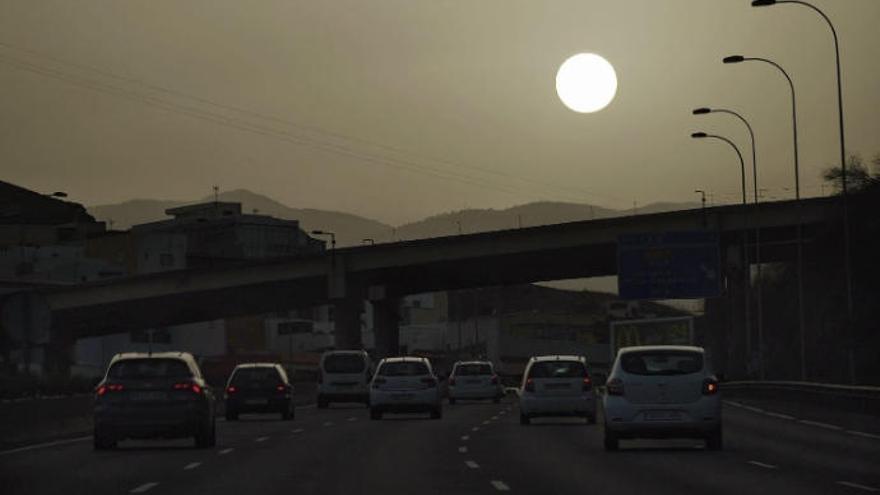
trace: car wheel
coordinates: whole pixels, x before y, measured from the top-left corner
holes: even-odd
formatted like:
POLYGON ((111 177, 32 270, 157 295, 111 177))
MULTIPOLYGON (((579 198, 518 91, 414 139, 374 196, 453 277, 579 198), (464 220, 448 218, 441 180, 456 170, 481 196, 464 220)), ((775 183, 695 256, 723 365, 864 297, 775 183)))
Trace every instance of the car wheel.
POLYGON ((373 420, 381 420, 382 418, 382 412, 379 410, 371 407, 370 412, 370 419, 373 420))
POLYGON ((619 440, 616 434, 610 431, 606 428, 604 432, 604 447, 606 451, 617 451, 619 448, 619 440))
POLYGON ((107 435, 102 432, 97 428, 95 428, 93 436, 94 446, 94 450, 107 450, 112 449, 116 447, 116 441, 115 441, 107 435))
POLYGON ((430 416, 431 419, 441 419, 442 417, 442 410, 440 406, 437 407, 431 411, 430 416))
POLYGON ((714 431, 706 437, 706 449, 713 451, 719 451, 723 449, 723 440, 722 429, 719 427, 714 431))
POLYGON ((455 405, 456 403, 456 399, 450 397, 448 400, 449 404, 451 405, 455 405))
POLYGON ((530 425, 531 421, 530 417, 524 414, 520 414, 520 424, 523 425, 530 425))

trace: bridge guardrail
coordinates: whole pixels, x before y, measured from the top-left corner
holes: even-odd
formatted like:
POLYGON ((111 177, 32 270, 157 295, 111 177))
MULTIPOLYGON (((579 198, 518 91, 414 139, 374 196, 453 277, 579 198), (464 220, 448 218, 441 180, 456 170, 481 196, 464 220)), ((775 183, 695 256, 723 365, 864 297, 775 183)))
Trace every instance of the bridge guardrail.
POLYGON ((794 403, 808 403, 849 412, 880 415, 880 387, 872 386, 856 386, 833 384, 790 381, 731 381, 721 383, 721 391, 727 396, 762 399, 781 400, 794 403))

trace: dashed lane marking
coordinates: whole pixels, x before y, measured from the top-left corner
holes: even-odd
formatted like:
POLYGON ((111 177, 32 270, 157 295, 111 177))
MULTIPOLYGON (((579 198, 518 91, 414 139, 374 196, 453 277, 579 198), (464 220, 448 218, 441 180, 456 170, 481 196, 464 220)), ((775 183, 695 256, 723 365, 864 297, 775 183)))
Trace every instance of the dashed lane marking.
POLYGON ((468 452, 468 448, 465 446, 461 446, 459 447, 458 448, 458 452, 463 454, 468 452))
POLYGON ((131 490, 129 493, 143 493, 159 485, 159 483, 157 482, 150 482, 143 484, 131 490))
POLYGON ((843 430, 843 428, 839 426, 815 421, 805 420, 800 420, 799 423, 807 425, 837 431, 843 430))
POLYGON ((734 401, 726 400, 723 402, 734 407, 742 407, 742 404, 738 402, 734 401))
POLYGON ((468 441, 470 437, 469 435, 463 435, 462 437, 461 435, 461 440, 464 441, 468 441))
POLYGON ((492 416, 490 419, 494 421, 494 420, 498 420, 500 418, 497 415, 496 416, 492 416))
POLYGON ((789 415, 778 413, 772 412, 767 412, 763 413, 767 416, 779 419, 786 420, 795 420, 798 419, 794 417, 789 415))
POLYGON ((761 462, 752 460, 747 462, 752 465, 753 465, 767 469, 776 469, 779 467, 778 466, 761 462))
POLYGON ((482 423, 482 425, 487 425, 491 422, 488 420, 484 420, 482 423))
POLYGON ((479 427, 476 426, 472 428, 472 431, 477 432, 475 431, 479 431, 479 427))
POLYGON ((355 417, 350 417, 346 420, 349 422, 353 422, 357 421, 357 418, 355 417))
POLYGON ((263 436, 255 439, 255 442, 262 442, 266 441, 269 437, 267 436, 263 436))
POLYGON ((489 483, 498 491, 510 491, 510 490, 509 486, 504 483, 503 481, 497 480, 493 480, 489 483))
POLYGON ((324 423, 323 424, 324 427, 328 427, 333 426, 334 423, 329 421, 328 421, 324 423))
POLYGON ((751 406, 745 406, 745 405, 741 407, 749 411, 757 413, 762 414, 765 412, 763 409, 751 406))
POLYGON ((303 432, 305 430, 301 428, 298 428, 293 430, 292 431, 293 434, 298 434, 303 432))
POLYGON ((183 469, 186 470, 190 470, 194 469, 198 467, 203 463, 199 462, 193 462, 191 463, 186 465, 183 469))
POLYGON ((92 439, 92 436, 86 436, 70 439, 62 440, 26 446, 4 451, 0 451, 0 456, 33 450, 74 443, 86 441, 92 439))
POLYGON ((479 468, 479 464, 472 460, 468 460, 464 462, 466 466, 472 469, 477 469, 479 468))
POLYGON ((856 483, 845 481, 837 481, 836 483, 843 486, 869 492, 880 492, 880 489, 856 483))
POLYGON ((234 451, 234 448, 225 448, 227 449, 220 450, 218 453, 218 455, 225 455, 230 453, 234 451))
POLYGON ((506 415, 507 413, 507 411, 505 410, 503 410, 499 412, 499 415, 506 415))
POLYGON ((853 435, 868 438, 880 440, 880 435, 873 434, 859 431, 851 430, 847 430, 847 433, 853 435))

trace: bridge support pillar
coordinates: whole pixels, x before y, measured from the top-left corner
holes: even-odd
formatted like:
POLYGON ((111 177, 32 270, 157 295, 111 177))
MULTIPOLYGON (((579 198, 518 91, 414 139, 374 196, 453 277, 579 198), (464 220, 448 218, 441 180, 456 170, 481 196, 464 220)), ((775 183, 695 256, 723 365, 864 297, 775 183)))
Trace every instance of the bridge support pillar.
POLYGON ((399 354, 399 323, 400 317, 399 313, 400 303, 400 298, 393 297, 372 301, 373 309, 373 327, 375 335, 375 349, 377 358, 383 358, 389 356, 395 356, 399 354))
POLYGON ((334 315, 334 335, 335 347, 338 349, 362 349, 361 326, 361 315, 363 307, 363 301, 359 298, 349 296, 344 298, 333 301, 334 315))

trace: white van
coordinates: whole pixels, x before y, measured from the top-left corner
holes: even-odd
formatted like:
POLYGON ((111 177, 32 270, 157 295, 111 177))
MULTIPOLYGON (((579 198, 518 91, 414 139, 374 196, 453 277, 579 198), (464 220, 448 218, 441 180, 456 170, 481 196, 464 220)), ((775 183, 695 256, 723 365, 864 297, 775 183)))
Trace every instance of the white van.
POLYGON ((372 363, 370 357, 365 351, 346 350, 326 351, 321 357, 318 369, 317 408, 326 408, 331 403, 352 402, 370 405, 370 392, 369 385, 372 379, 372 363))

